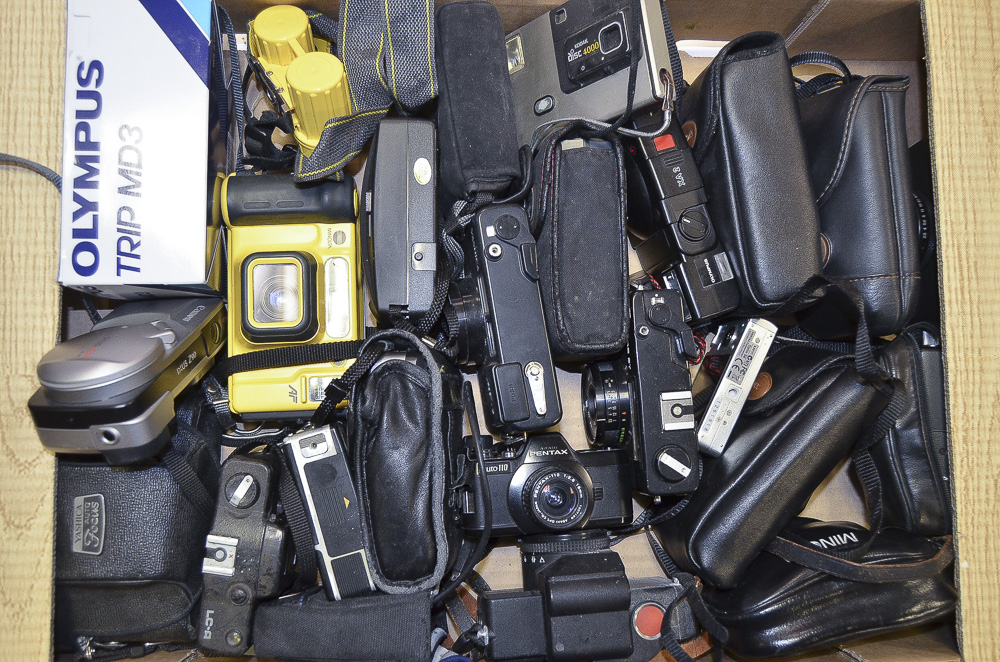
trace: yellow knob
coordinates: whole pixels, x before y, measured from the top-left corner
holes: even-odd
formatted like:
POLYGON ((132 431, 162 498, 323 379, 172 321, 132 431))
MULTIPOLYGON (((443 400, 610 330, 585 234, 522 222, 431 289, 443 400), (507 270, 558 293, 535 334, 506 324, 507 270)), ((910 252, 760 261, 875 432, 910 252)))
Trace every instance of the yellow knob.
POLYGON ((311 27, 306 13, 300 8, 288 5, 276 5, 261 11, 254 20, 252 33, 251 50, 257 58, 273 65, 288 66, 297 56, 314 51, 311 27))
POLYGON ((295 135, 305 156, 310 156, 318 142, 325 124, 332 118, 350 114, 351 110, 347 81, 343 64, 337 57, 329 53, 313 52, 297 57, 287 70, 286 77, 291 105, 294 109, 295 135))

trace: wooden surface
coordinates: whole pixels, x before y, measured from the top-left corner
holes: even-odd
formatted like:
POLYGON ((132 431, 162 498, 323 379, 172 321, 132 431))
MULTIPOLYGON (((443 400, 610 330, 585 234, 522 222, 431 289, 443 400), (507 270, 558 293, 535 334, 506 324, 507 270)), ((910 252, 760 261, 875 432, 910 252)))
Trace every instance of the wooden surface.
MULTIPOLYGON (((33 429, 25 403, 36 387, 35 364, 56 340, 58 317, 58 289, 55 284, 59 196, 54 186, 40 176, 19 168, 1 167, 0 172, 0 354, 0 536, 0 603, 3 616, 0 628, 0 659, 41 661, 50 658, 50 630, 52 562, 53 456, 42 449, 33 429)), ((0 151, 36 160, 60 172, 63 83, 65 5, 59 0, 5 0, 0 11, 0 31, 4 65, 0 69, 0 151)))
POLYGON ((944 340, 952 437, 952 463, 957 506, 956 547, 961 559, 958 570, 961 595, 959 634, 967 660, 1000 660, 1000 521, 1000 504, 997 497, 1000 468, 1000 404, 1000 333, 1000 206, 997 201, 1000 190, 1000 114, 997 107, 1000 64, 1000 5, 994 0, 929 0, 925 7, 929 69, 932 141, 935 159, 940 248, 943 257, 942 284, 945 329, 944 340))
MULTIPOLYGON (((942 285, 946 318, 945 345, 948 363, 950 413, 953 435, 962 600, 960 631, 966 660, 1000 660, 997 628, 1000 623, 1000 546, 996 539, 1000 515, 997 493, 1000 473, 1000 442, 992 441, 1000 432, 1000 372, 1000 240, 1000 137, 1000 92, 1000 4, 993 0, 928 0, 925 11, 932 97, 931 102, 943 260, 942 285)), ((34 363, 57 339, 58 297, 55 277, 59 201, 55 189, 41 177, 19 169, 0 167, 0 286, 0 332, 4 341, 0 348, 0 611, 0 660, 44 660, 50 657, 52 457, 41 450, 24 405, 35 386, 34 363)), ((0 16, 4 67, 0 68, 0 150, 31 158, 60 171, 65 3, 61 0, 4 0, 0 16)), ((905 643, 894 658, 910 659, 905 643)))

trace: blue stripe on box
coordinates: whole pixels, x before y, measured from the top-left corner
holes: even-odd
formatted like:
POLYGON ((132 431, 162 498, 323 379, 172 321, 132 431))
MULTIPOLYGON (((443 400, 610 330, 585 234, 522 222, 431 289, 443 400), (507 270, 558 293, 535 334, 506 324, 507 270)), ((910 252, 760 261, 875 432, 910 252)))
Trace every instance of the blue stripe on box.
POLYGON ((209 70, 210 62, 209 39, 183 6, 175 0, 138 0, 207 87, 209 83, 209 70))

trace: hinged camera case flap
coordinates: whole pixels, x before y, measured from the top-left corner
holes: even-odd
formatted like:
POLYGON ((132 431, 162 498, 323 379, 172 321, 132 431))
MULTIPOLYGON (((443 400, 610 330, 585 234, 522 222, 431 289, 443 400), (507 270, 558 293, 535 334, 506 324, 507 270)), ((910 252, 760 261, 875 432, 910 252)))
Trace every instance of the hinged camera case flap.
MULTIPOLYGON (((753 562, 734 589, 725 591, 706 587, 702 595, 708 608, 729 633, 726 648, 741 657, 770 658, 801 653, 865 637, 930 623, 954 611, 957 595, 948 572, 932 561, 943 551, 940 543, 895 529, 885 529, 856 562, 866 566, 883 566, 892 573, 892 566, 928 565, 927 576, 907 580, 870 583, 838 577, 788 561, 769 552, 762 553, 753 562)), ((869 531, 853 522, 826 522, 796 517, 784 531, 832 553, 849 552, 865 539, 869 531)))
MULTIPOLYGON (((853 77, 832 89, 801 100, 799 104, 811 178, 822 231, 830 256, 823 269, 827 276, 847 280, 857 287, 864 298, 870 333, 876 336, 898 333, 912 319, 918 303, 920 279, 918 226, 912 191, 905 119, 905 94, 910 80, 904 76, 853 77)), ((852 317, 836 307, 835 300, 825 300, 800 318, 800 325, 817 338, 844 338, 853 336, 852 317)))
POLYGON ((742 296, 739 313, 750 317, 777 309, 812 277, 822 273, 820 227, 809 177, 795 90, 782 37, 776 33, 758 32, 741 36, 727 44, 686 93, 678 115, 686 134, 694 134, 694 155, 706 187, 709 210, 722 244, 728 253, 741 284, 742 296))
POLYGON ((535 158, 531 208, 531 225, 537 240, 539 283, 551 351, 556 361, 572 364, 613 355, 623 350, 627 342, 630 322, 628 292, 628 250, 626 234, 626 195, 623 147, 619 139, 593 140, 578 138, 576 131, 563 129, 543 141, 535 158))
POLYGON ((431 659, 431 595, 429 591, 406 595, 391 595, 381 594, 351 598, 347 600, 329 601, 320 590, 313 593, 296 594, 261 603, 255 613, 253 630, 254 650, 257 657, 304 660, 358 662, 406 662, 431 659))
POLYGON ((434 12, 437 32, 436 53, 437 70, 440 80, 440 95, 436 114, 440 152, 440 179, 442 198, 446 204, 482 193, 501 194, 521 173, 515 129, 515 113, 507 62, 502 21, 498 9, 485 0, 445 4, 434 12))
POLYGON ((927 325, 915 325, 900 335, 880 352, 880 360, 898 382, 896 388, 902 390, 905 398, 902 412, 882 442, 871 447, 871 454, 881 479, 884 515, 884 525, 897 527, 916 534, 932 536, 950 533, 952 519, 942 356, 940 344, 936 332, 927 325))
POLYGON ((201 563, 212 514, 210 510, 201 511, 186 495, 196 489, 214 501, 218 486, 221 431, 216 416, 197 392, 181 405, 177 413, 178 430, 171 439, 172 460, 186 464, 193 485, 182 486, 164 459, 115 469, 100 461, 59 460, 57 470, 55 549, 55 630, 57 650, 73 650, 76 636, 93 637, 99 641, 154 642, 190 642, 196 637, 191 622, 202 584, 201 563))
POLYGON ((464 410, 461 397, 462 375, 440 354, 427 348, 417 337, 399 330, 375 333, 365 344, 390 343, 396 351, 406 351, 406 355, 385 355, 352 389, 349 414, 354 478, 361 507, 364 540, 377 588, 391 594, 428 591, 436 587, 453 561, 462 536, 457 524, 457 493, 451 490, 457 476, 453 465, 461 448, 464 410))
POLYGON ((822 349, 794 346, 780 349, 764 363, 761 373, 769 373, 774 386, 759 399, 748 402, 735 425, 731 439, 721 457, 706 459, 701 483, 686 507, 675 517, 657 528, 667 553, 683 569, 700 576, 706 583, 723 589, 735 586, 751 562, 790 519, 799 513, 817 487, 850 452, 860 437, 873 423, 887 401, 876 389, 860 378, 852 356, 822 349))

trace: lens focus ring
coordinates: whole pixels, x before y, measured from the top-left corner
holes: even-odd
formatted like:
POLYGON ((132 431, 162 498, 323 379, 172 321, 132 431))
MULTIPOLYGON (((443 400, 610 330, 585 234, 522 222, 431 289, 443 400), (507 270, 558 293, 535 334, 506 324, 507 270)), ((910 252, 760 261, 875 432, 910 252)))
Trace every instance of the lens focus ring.
POLYGON ((581 523, 587 513, 589 502, 589 495, 583 482, 576 474, 560 469, 547 468, 538 472, 526 483, 523 495, 525 509, 536 522, 547 529, 559 530, 572 528, 581 523))
POLYGON ((606 448, 620 448, 628 439, 630 432, 631 413, 630 390, 627 371, 623 362, 609 362, 605 361, 586 366, 583 371, 581 384, 584 426, 590 441, 596 446, 606 448))

